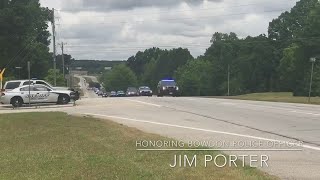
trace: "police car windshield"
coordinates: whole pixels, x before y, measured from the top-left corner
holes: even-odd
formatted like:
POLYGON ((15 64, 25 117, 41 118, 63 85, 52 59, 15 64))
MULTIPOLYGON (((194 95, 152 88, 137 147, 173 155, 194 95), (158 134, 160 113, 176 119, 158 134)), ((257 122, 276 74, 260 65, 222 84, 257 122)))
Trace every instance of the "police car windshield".
POLYGON ((140 90, 150 90, 150 88, 148 87, 140 87, 140 90))
POLYGON ((176 82, 174 81, 162 81, 161 84, 163 86, 176 86, 176 82))

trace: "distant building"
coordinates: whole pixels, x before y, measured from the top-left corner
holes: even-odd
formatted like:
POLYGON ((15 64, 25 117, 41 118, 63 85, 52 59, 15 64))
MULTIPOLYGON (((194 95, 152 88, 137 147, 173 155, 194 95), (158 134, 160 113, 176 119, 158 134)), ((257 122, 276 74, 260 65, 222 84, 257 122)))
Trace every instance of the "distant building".
POLYGON ((106 67, 103 69, 108 70, 112 70, 112 67, 106 67))

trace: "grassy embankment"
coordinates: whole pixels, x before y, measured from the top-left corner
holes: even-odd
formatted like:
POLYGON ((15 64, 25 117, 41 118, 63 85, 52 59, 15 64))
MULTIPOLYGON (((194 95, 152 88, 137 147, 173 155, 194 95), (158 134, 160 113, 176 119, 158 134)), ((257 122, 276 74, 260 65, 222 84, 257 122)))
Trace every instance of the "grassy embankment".
MULTIPOLYGON (((8 114, 0 115, 0 179, 223 179, 227 180, 232 179, 276 179, 254 168, 219 168, 212 166, 205 168, 199 162, 199 166, 195 168, 170 168, 169 165, 172 161, 173 157, 177 152, 146 152, 136 151, 135 144, 137 140, 169 140, 157 135, 149 134, 109 121, 95 119, 87 117, 79 117, 69 116, 63 113, 27 113, 23 114, 8 114)), ((200 155, 205 153, 214 155, 220 152, 191 152, 185 154, 190 155, 195 153, 200 155)))
MULTIPOLYGON (((238 96, 224 97, 225 98, 232 99, 249 100, 262 101, 279 102, 298 103, 303 103, 308 104, 308 97, 294 97, 292 93, 288 92, 281 92, 279 93, 257 93, 242 95, 238 96)), ((320 97, 312 97, 311 100, 311 104, 320 104, 320 97)))

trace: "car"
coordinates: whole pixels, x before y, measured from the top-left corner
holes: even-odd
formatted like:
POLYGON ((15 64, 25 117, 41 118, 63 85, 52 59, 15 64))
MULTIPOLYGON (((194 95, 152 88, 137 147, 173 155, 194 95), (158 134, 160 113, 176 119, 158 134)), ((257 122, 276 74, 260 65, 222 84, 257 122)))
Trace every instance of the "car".
POLYGON ((157 88, 157 96, 159 97, 168 96, 172 96, 174 97, 179 96, 180 92, 179 91, 179 87, 178 87, 176 82, 174 81, 176 80, 163 80, 159 81, 157 88))
POLYGON ((125 97, 126 95, 124 91, 117 91, 117 97, 125 97))
POLYGON ((110 93, 110 97, 117 97, 117 92, 115 91, 111 91, 110 93))
POLYGON ((153 91, 147 86, 143 86, 139 87, 139 92, 140 96, 152 96, 153 95, 153 91))
POLYGON ((100 90, 101 91, 98 91, 97 95, 100 96, 102 96, 104 92, 100 90))
POLYGON ((39 80, 33 79, 31 80, 18 80, 8 81, 6 82, 2 91, 10 91, 19 87, 21 87, 25 85, 34 84, 44 85, 51 88, 51 89, 58 90, 71 90, 67 87, 55 87, 53 86, 49 83, 43 80, 39 80))
POLYGON ((14 89, 10 91, 2 92, 1 94, 1 98, 0 100, 1 104, 10 104, 14 107, 20 107, 24 104, 29 104, 29 100, 30 100, 30 104, 47 103, 67 104, 69 103, 71 99, 75 99, 77 95, 75 94, 77 93, 69 90, 56 90, 44 85, 25 85, 14 89), (29 95, 30 92, 30 97, 29 95))
POLYGON ((139 96, 139 92, 137 88, 133 87, 129 87, 126 92, 126 96, 139 96))
POLYGON ((103 98, 107 98, 108 97, 108 93, 106 92, 105 91, 102 95, 103 98))

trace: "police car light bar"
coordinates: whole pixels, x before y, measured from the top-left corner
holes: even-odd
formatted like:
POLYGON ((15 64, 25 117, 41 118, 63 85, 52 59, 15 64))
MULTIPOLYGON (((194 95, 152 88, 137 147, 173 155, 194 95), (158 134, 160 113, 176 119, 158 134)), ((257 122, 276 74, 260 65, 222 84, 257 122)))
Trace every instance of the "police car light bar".
POLYGON ((170 82, 174 82, 174 80, 172 79, 164 79, 161 81, 170 82))

